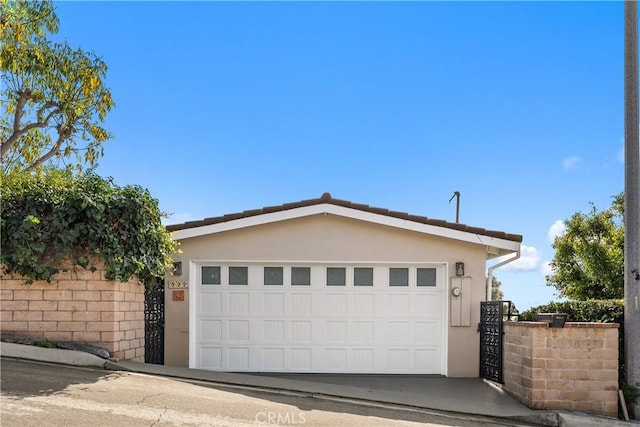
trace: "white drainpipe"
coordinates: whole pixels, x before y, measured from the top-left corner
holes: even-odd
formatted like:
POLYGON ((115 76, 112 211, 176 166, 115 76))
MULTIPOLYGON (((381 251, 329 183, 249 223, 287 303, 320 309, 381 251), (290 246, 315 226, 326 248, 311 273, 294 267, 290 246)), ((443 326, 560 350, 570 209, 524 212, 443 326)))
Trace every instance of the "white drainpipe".
POLYGON ((492 301, 492 286, 493 270, 497 268, 501 267, 516 260, 520 258, 521 253, 519 248, 514 257, 505 260, 499 263, 488 268, 488 282, 486 288, 486 301, 492 301))

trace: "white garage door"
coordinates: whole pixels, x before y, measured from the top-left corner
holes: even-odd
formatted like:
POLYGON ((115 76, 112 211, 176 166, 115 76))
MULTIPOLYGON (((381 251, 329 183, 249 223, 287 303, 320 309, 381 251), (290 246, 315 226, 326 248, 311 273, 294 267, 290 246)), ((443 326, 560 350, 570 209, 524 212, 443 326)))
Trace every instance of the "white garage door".
POLYGON ((264 372, 446 374, 445 351, 445 266, 441 264, 336 264, 326 265, 279 263, 191 263, 190 367, 210 370, 264 372))

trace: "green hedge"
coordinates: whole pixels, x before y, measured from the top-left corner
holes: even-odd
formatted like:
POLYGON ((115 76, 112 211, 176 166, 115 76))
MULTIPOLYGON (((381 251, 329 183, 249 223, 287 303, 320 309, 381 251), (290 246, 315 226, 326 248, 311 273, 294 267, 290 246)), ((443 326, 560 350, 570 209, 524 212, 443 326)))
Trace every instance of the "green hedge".
POLYGON ((552 302, 547 304, 532 308, 519 314, 519 320, 526 321, 535 321, 537 313, 567 313, 567 321, 574 322, 589 322, 612 323, 618 323, 622 326, 624 319, 624 300, 619 299, 613 300, 598 300, 576 301, 552 302))
POLYGON ((27 279, 27 284, 37 280, 52 281, 68 262, 89 269, 95 269, 91 262, 96 259, 104 261, 107 280, 127 281, 135 275, 141 282, 146 283, 153 277, 164 276, 166 270, 171 264, 171 255, 177 249, 170 235, 161 223, 162 213, 159 209, 158 201, 151 196, 149 191, 138 186, 119 187, 109 178, 103 178, 91 172, 76 176, 65 170, 50 169, 38 174, 21 173, 1 176, 1 214, 0 231, 2 248, 0 259, 7 273, 18 273, 27 279))

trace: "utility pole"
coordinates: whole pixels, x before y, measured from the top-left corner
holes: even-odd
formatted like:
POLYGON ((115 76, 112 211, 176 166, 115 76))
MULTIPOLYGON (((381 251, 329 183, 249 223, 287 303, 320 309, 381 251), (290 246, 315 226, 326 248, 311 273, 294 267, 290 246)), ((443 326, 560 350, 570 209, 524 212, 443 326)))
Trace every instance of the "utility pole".
MULTIPOLYGON (((624 290, 625 302, 624 327, 626 378, 627 384, 640 389, 640 272, 640 183, 639 166, 640 162, 638 92, 638 51, 637 4, 635 0, 626 0, 624 4, 624 64, 625 142, 625 205, 624 220, 625 230, 624 253, 624 290)), ((635 413, 640 415, 640 403, 635 404, 635 413)))

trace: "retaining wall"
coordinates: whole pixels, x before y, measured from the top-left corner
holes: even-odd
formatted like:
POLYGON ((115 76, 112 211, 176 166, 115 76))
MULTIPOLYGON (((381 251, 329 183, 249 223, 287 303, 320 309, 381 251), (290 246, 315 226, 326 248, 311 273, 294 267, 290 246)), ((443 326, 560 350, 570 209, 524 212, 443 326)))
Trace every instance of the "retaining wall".
POLYGON ((124 360, 144 361, 145 338, 144 319, 144 286, 133 280, 124 283, 106 280, 102 268, 93 272, 81 268, 58 274, 53 282, 38 281, 26 286, 24 278, 7 275, 0 275, 0 333, 4 336, 24 337, 39 340, 80 342, 98 346, 107 349, 113 357, 124 360))

